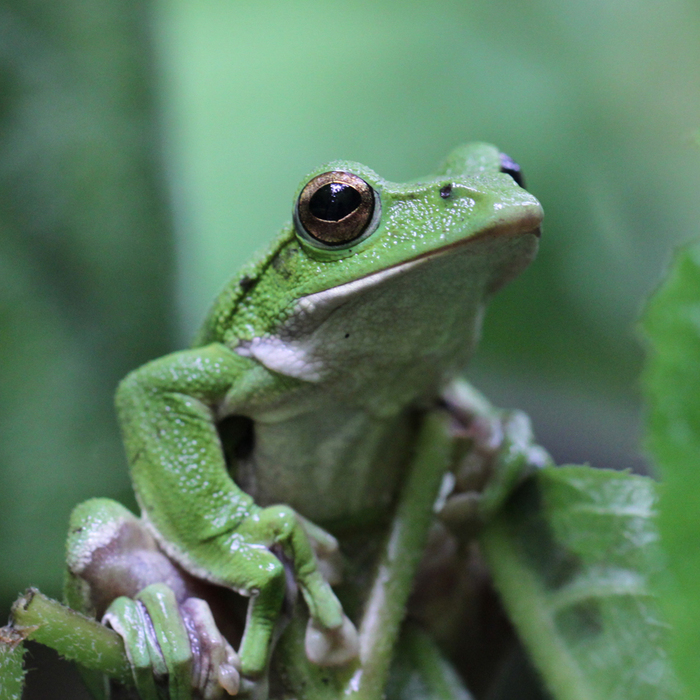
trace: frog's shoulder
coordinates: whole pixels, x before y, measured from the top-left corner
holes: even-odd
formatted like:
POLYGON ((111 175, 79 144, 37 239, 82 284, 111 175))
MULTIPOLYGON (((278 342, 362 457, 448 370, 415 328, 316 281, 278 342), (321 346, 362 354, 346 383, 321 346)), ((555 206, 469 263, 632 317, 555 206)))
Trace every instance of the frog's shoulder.
POLYGON ((222 342, 235 322, 235 316, 243 300, 252 292, 280 252, 290 241, 294 236, 293 228, 290 224, 269 244, 258 252, 225 286, 216 298, 209 311, 193 342, 193 347, 200 347, 213 342, 222 342))

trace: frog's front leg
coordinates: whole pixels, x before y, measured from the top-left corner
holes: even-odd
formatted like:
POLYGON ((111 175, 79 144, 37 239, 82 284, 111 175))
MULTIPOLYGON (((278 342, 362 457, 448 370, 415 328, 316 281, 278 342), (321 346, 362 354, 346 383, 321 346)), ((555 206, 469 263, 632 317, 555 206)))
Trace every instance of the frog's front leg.
POLYGON ((523 479, 534 470, 554 463, 545 449, 535 443, 529 419, 523 411, 508 411, 495 408, 467 382, 460 379, 451 383, 442 395, 443 401, 453 417, 453 433, 457 450, 454 470, 447 476, 438 509, 440 518, 456 533, 470 533, 494 514, 523 479))
POLYGON ((215 422, 224 415, 280 391, 280 379, 251 359, 242 357, 220 343, 174 354, 152 362, 127 376, 117 393, 117 406, 137 497, 152 531, 162 548, 190 574, 229 588, 250 597, 246 626, 239 653, 242 673, 251 678, 260 678, 266 669, 274 629, 278 621, 286 589, 285 568, 276 551, 289 560, 310 612, 310 624, 307 636, 307 654, 314 663, 343 663, 356 654, 356 633, 327 581, 321 576, 311 545, 295 512, 286 506, 258 507, 247 494, 241 491, 229 476, 215 422))
POLYGON ((238 662, 235 652, 217 628, 206 597, 210 597, 212 587, 191 577, 174 564, 160 549, 141 521, 118 503, 107 499, 92 499, 76 507, 71 516, 67 547, 66 602, 73 608, 101 619, 123 637, 138 695, 144 700, 154 700, 159 697, 158 687, 167 687, 171 700, 188 700, 194 695, 205 700, 214 700, 237 693, 239 683, 238 662))

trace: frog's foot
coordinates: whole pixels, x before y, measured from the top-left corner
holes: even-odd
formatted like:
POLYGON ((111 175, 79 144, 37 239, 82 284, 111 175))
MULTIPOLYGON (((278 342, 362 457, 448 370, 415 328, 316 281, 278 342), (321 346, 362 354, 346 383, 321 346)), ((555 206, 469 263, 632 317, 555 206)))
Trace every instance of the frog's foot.
POLYGON ((330 567, 330 573, 339 583, 340 573, 337 541, 327 532, 296 514, 316 554, 315 562, 305 567, 297 566, 297 578, 309 611, 310 616, 305 635, 305 648, 308 659, 314 663, 324 666, 338 666, 346 664, 358 654, 359 645, 357 631, 354 625, 344 613, 341 605, 331 588, 325 571, 330 567), (319 561, 319 552, 325 558, 319 561), (325 561, 328 566, 322 566, 321 561, 325 561))
POLYGON ((359 648, 358 634, 354 625, 344 613, 341 605, 330 587, 326 569, 321 562, 326 562, 335 581, 339 582, 340 578, 339 558, 333 559, 338 553, 337 541, 331 535, 307 520, 300 518, 316 554, 319 566, 317 571, 304 574, 304 580, 300 585, 310 613, 305 636, 305 649, 308 660, 323 666, 342 666, 357 656, 359 648), (326 558, 318 561, 319 553, 325 554, 326 558))
POLYGON ((311 619, 308 621, 305 637, 305 649, 307 657, 312 662, 322 666, 342 666, 357 656, 359 647, 358 634, 356 628, 347 616, 343 615, 343 621, 340 627, 333 629, 326 629, 321 627, 311 619))
POLYGON ((158 700, 160 688, 167 687, 169 700, 191 700, 194 696, 206 700, 218 700, 236 694, 239 688, 238 659, 233 649, 218 631, 207 603, 201 599, 189 598, 179 607, 174 594, 167 585, 160 583, 148 586, 133 599, 122 596, 113 601, 103 618, 103 623, 108 624, 123 637, 138 694, 144 700, 158 700))
POLYGON ((443 399, 454 420, 452 429, 458 456, 454 470, 446 476, 437 509, 440 518, 453 530, 459 533, 468 533, 492 516, 521 482, 533 471, 553 463, 548 453, 535 443, 529 419, 522 411, 505 411, 494 408, 482 395, 464 381, 455 381, 444 394, 443 399))
POLYGON ((321 573, 310 539, 315 541, 318 549, 331 553, 338 547, 333 537, 313 524, 303 523, 292 508, 279 505, 261 509, 241 523, 235 533, 241 540, 237 551, 247 553, 245 565, 238 565, 230 584, 239 590, 249 591, 251 596, 245 631, 240 649, 242 674, 251 680, 260 677, 266 668, 272 641, 273 632, 280 616, 285 590, 285 566, 269 549, 280 552, 284 560, 289 563, 308 608, 313 630, 307 634, 309 659, 317 663, 332 664, 344 663, 357 654, 356 633, 351 622, 345 617, 341 605, 328 582, 321 573))

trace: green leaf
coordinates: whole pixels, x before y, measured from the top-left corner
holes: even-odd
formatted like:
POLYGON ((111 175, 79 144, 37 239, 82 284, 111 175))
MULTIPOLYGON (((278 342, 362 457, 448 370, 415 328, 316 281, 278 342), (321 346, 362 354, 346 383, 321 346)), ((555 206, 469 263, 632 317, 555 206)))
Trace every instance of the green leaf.
POLYGON ((697 660, 700 623, 700 518, 698 512, 700 489, 700 242, 678 250, 667 279, 652 298, 644 315, 643 326, 649 345, 644 377, 644 388, 648 407, 646 444, 660 470, 664 485, 661 495, 659 525, 667 567, 659 585, 660 598, 674 631, 670 654, 677 672, 686 686, 689 697, 700 697, 700 665, 697 660))
POLYGON ((23 657, 25 649, 22 642, 23 636, 8 627, 0 628, 0 700, 21 700, 25 673, 23 666, 23 657))
POLYGON ((556 700, 663 700, 674 697, 675 683, 665 656, 667 625, 663 623, 650 589, 650 579, 659 568, 660 557, 655 519, 656 485, 651 479, 630 474, 579 466, 543 469, 524 484, 504 510, 482 535, 482 545, 503 602, 537 668, 556 700))

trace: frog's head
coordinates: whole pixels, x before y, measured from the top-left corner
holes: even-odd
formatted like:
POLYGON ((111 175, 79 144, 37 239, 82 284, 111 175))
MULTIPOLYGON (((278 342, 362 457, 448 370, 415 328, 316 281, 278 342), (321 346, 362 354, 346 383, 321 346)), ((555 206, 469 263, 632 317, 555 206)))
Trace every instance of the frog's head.
POLYGON ((294 202, 294 224, 284 232, 266 263, 258 284, 236 313, 241 322, 233 329, 239 353, 251 356, 278 373, 314 381, 328 380, 328 386, 353 396, 395 407, 432 391, 465 364, 478 338, 485 301, 491 293, 528 265, 537 249, 543 211, 535 198, 522 188, 518 167, 491 145, 473 143, 454 150, 435 175, 405 184, 390 183, 360 164, 338 160, 313 171, 301 185, 294 202), (242 316, 250 309, 252 324, 242 316))
POLYGON ((366 166, 348 161, 334 161, 315 170, 302 182, 294 201, 294 230, 301 254, 288 258, 297 296, 314 293, 419 259, 448 253, 463 246, 481 258, 485 294, 494 291, 524 268, 536 253, 543 211, 537 200, 524 189, 518 166, 492 145, 477 143, 460 146, 451 153, 434 175, 404 184, 387 182, 366 166))

